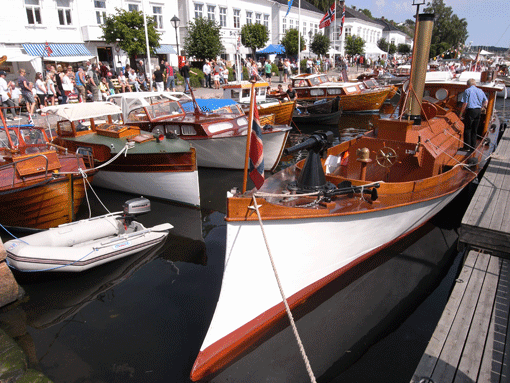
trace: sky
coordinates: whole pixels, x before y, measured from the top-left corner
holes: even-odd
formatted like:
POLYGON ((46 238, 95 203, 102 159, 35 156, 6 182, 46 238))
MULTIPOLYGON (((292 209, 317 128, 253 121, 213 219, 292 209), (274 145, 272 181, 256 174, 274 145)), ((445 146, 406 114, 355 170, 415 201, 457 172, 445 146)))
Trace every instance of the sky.
MULTIPOLYGON (((473 46, 493 46, 510 48, 510 0, 444 0, 445 5, 452 8, 453 12, 461 19, 465 19, 468 24, 467 28, 468 32, 467 45, 471 42, 473 46)), ((373 17, 379 18, 383 16, 388 19, 398 22, 402 22, 408 19, 414 19, 416 12, 416 6, 413 6, 413 0, 346 0, 345 3, 348 7, 356 6, 357 9, 369 9, 373 17)), ((425 5, 420 5, 420 12, 424 9, 429 0, 425 0, 425 5)))

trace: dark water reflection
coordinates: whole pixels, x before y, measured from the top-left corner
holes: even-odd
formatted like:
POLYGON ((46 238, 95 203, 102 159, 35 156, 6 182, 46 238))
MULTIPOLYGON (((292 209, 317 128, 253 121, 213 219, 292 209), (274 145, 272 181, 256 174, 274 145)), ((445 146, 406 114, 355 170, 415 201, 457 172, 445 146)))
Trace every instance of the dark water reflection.
MULTIPOLYGON (((210 322, 219 293, 223 269, 226 229, 224 220, 226 190, 242 184, 242 172, 200 169, 201 210, 190 209, 152 200, 152 212, 139 218, 147 226, 169 221, 175 227, 166 242, 156 249, 129 257, 80 274, 15 275, 28 294, 22 304, 0 317, 3 328, 18 341, 28 356, 31 366, 43 372, 55 382, 188 382, 190 371, 210 322)), ((411 237, 376 256, 355 270, 346 278, 331 285, 298 310, 298 329, 319 382, 408 382, 428 342, 448 297, 461 257, 456 250, 456 228, 470 195, 466 191, 442 214, 411 237)), ((215 381, 244 382, 309 382, 291 332, 286 328, 225 371, 215 381)), ((341 140, 360 134, 378 119, 377 115, 342 116, 337 138, 341 140)), ((97 188, 100 198, 111 211, 120 211, 122 202, 134 196, 97 188)), ((104 214, 103 208, 92 198, 92 215, 104 214)), ((83 218, 89 214, 84 207, 80 213, 83 218)), ((507 113, 498 100, 498 108, 507 113)))

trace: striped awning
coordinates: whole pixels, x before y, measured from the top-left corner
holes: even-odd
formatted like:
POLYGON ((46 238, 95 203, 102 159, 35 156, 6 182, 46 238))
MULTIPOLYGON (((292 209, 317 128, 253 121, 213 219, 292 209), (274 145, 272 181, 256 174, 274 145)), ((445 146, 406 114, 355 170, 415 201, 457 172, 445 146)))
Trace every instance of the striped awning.
POLYGON ((51 51, 50 55, 47 54, 46 44, 42 43, 37 44, 21 44, 27 53, 32 56, 47 57, 75 56, 92 56, 91 52, 82 44, 54 44, 50 43, 48 44, 51 51))
POLYGON ((160 47, 156 48, 156 53, 159 54, 177 54, 177 53, 171 44, 161 44, 160 47))

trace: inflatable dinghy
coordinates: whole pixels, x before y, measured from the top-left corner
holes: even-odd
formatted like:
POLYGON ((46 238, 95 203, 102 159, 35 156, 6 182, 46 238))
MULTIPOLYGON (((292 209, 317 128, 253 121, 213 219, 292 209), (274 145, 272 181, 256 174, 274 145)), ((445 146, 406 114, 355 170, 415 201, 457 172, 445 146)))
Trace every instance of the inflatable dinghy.
POLYGON ((127 201, 123 206, 123 211, 61 225, 57 227, 6 242, 7 260, 10 266, 21 271, 43 271, 80 272, 149 248, 165 240, 170 230, 173 226, 167 222, 147 229, 140 223, 134 220, 134 216, 150 211, 150 201, 145 198, 137 198, 127 201))

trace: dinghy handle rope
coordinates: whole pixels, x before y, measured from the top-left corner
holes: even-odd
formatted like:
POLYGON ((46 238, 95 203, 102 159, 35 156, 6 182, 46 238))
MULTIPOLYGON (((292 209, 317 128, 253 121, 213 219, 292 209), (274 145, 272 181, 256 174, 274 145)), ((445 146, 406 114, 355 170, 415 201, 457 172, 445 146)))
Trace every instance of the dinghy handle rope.
POLYGON ((9 235, 10 235, 15 239, 16 239, 28 245, 28 243, 19 238, 18 238, 14 235, 6 228, 1 224, 0 225, 9 235))
POLYGON ((90 252, 81 258, 73 262, 51 268, 36 270, 22 270, 18 269, 10 264, 7 257, 5 260, 8 266, 13 269, 23 272, 40 272, 51 271, 59 269, 64 267, 71 266, 76 263, 79 262, 91 254, 95 251, 95 249, 90 252))
POLYGON ((312 370, 302 342, 300 338, 290 309, 277 272, 267 239, 258 207, 255 195, 253 195, 254 208, 257 214, 262 233, 268 253, 269 257, 275 276, 286 311, 300 350, 302 356, 306 366, 307 371, 309 375, 311 382, 316 383, 316 380, 312 370))

